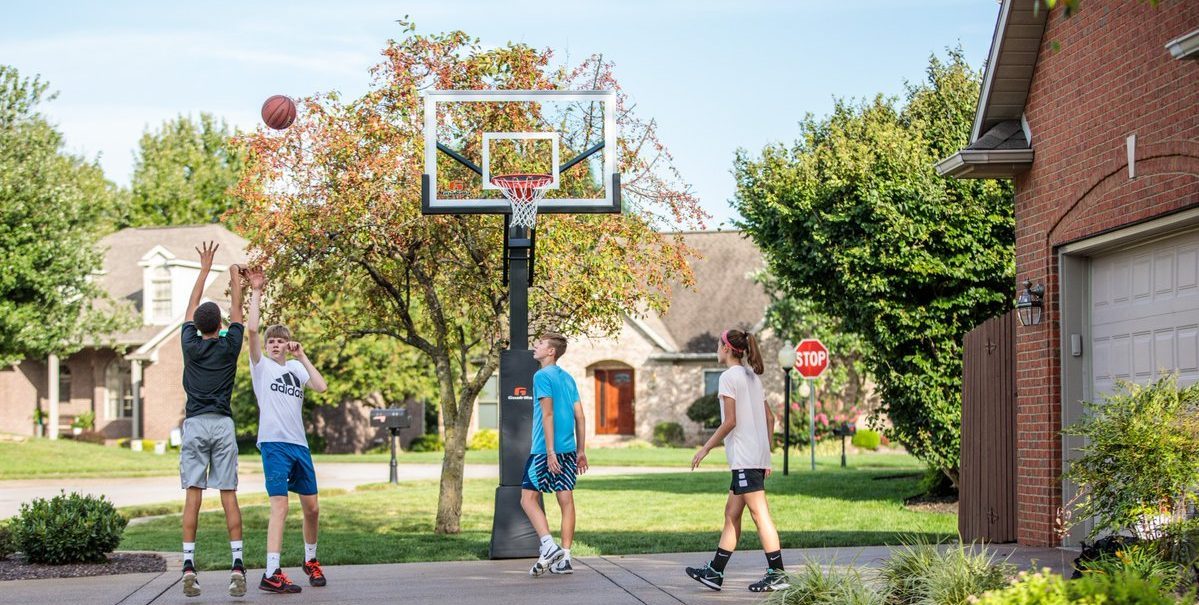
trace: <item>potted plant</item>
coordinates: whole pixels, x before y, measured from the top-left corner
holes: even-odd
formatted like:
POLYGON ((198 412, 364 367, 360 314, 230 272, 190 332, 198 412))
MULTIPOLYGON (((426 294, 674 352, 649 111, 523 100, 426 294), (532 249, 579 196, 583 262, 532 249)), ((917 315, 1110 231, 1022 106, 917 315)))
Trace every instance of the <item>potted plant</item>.
POLYGON ((38 437, 43 437, 45 433, 46 414, 40 407, 35 407, 33 415, 33 419, 35 431, 35 435, 38 437))
POLYGON ((85 430, 91 430, 94 428, 95 418, 95 414, 90 409, 76 416, 71 425, 73 434, 78 435, 85 430))
POLYGON ((1077 484, 1079 491, 1069 512, 1070 524, 1076 524, 1090 518, 1095 520, 1089 537, 1105 532, 1117 533, 1129 531, 1143 539, 1153 539, 1161 536, 1163 527, 1171 522, 1185 519, 1188 508, 1197 502, 1196 481, 1199 476, 1199 383, 1179 389, 1176 375, 1170 374, 1146 386, 1120 382, 1116 391, 1099 402, 1084 402, 1084 419, 1066 428, 1065 434, 1084 438, 1084 444, 1076 450, 1081 456, 1070 463, 1066 476, 1077 484))

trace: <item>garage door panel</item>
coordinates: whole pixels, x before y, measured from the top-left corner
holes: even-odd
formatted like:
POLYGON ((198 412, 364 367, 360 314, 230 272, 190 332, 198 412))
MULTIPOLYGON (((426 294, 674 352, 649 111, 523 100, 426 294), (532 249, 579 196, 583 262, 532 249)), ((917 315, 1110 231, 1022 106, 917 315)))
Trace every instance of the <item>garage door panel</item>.
POLYGON ((1177 287, 1180 291, 1187 289, 1199 289, 1199 246, 1187 249, 1182 249, 1177 256, 1177 287))
POLYGON ((1181 328, 1177 331, 1177 349, 1178 355, 1176 367, 1183 372, 1199 372, 1199 326, 1192 325, 1181 328))

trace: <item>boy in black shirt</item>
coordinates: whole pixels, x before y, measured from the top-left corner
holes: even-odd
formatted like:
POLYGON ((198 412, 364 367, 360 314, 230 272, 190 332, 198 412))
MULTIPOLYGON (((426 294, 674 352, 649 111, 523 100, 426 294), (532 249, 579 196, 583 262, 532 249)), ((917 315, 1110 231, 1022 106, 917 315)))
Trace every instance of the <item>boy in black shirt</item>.
POLYGON ((195 537, 203 490, 210 487, 219 490, 232 550, 232 566, 229 590, 230 596, 243 596, 246 590, 245 571, 242 559, 242 524, 237 498, 237 449, 231 407, 231 396, 244 329, 242 322, 242 268, 236 264, 229 267, 231 297, 230 324, 225 335, 220 335, 221 311, 214 302, 200 302, 218 245, 213 242, 206 242, 197 251, 200 255, 200 270, 189 300, 181 338, 184 364, 183 384, 187 399, 180 459, 181 482, 186 494, 183 516, 184 594, 190 597, 199 596, 200 589, 194 563, 195 537))

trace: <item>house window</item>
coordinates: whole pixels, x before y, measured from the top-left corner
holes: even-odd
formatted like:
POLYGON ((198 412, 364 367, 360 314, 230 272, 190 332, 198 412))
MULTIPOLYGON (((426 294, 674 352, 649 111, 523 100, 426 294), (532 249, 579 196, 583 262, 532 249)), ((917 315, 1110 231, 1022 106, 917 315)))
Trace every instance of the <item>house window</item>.
POLYGON ((719 389, 719 380, 724 370, 704 370, 704 395, 717 394, 719 389))
POLYGON ((160 266, 154 269, 151 286, 152 300, 151 317, 154 324, 166 324, 171 320, 172 308, 172 294, 170 272, 166 267, 160 266))
POLYGON ((69 403, 70 399, 71 379, 71 373, 69 367, 64 364, 59 364, 58 385, 59 401, 63 403, 69 403))
POLYGON ((498 375, 493 375, 488 380, 484 386, 478 397, 477 417, 478 428, 498 429, 498 405, 499 401, 498 392, 498 375))
POLYGON ((118 357, 109 363, 105 372, 106 394, 106 406, 107 418, 111 419, 132 417, 133 411, 133 396, 131 367, 127 361, 118 357))

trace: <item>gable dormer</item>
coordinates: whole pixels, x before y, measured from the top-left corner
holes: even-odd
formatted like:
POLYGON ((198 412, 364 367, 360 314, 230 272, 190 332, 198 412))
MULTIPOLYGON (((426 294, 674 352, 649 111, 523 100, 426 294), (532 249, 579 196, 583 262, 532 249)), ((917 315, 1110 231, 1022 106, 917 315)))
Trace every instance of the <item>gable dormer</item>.
MULTIPOLYGON (((167 325, 177 320, 185 313, 188 300, 200 267, 196 260, 178 258, 164 246, 156 245, 137 262, 143 268, 142 311, 144 325, 167 325)), ((205 284, 205 290, 215 280, 217 272, 222 272, 224 268, 215 265, 205 284)))

